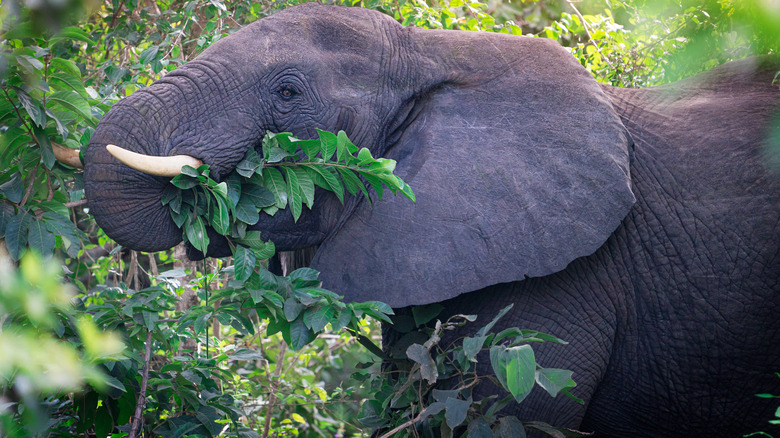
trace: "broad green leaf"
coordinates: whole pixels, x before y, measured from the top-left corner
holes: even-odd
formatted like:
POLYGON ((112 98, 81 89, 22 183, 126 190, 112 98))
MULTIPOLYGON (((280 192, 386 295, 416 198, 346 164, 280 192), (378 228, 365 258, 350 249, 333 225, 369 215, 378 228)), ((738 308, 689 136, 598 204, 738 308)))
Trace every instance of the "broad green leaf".
MULTIPOLYGON (((195 177, 181 173, 175 177, 171 180, 171 184, 180 189, 185 190, 193 188, 200 184, 199 180, 195 177)), ((189 167, 188 165, 184 168, 189 167)))
POLYGON ((295 173, 302 196, 303 194, 304 201, 308 208, 311 209, 313 205, 314 201, 315 189, 314 183, 306 170, 299 166, 291 168, 294 173, 295 173))
POLYGON ((19 88, 15 88, 19 100, 34 123, 41 127, 45 127, 46 117, 44 110, 41 104, 38 100, 31 97, 25 92, 19 88))
POLYGON ((256 207, 251 203, 251 201, 245 198, 241 198, 235 208, 235 214, 237 219, 249 225, 255 225, 259 220, 259 214, 256 207))
POLYGON ((284 313, 286 318, 288 322, 294 321, 300 314, 304 310, 304 306, 295 299, 293 298, 288 298, 284 304, 284 313))
POLYGON ((55 72, 48 76, 47 80, 54 90, 72 90, 76 92, 85 99, 90 98, 80 78, 72 74, 64 72, 55 72))
POLYGON ((0 202, 0 238, 3 238, 8 224, 11 218, 15 216, 15 211, 14 207, 9 204, 5 202, 0 202))
POLYGON ((152 62, 156 57, 159 51, 159 46, 152 45, 146 49, 141 53, 139 61, 142 65, 146 65, 152 62))
POLYGON ((211 205, 210 223, 214 230, 223 235, 229 234, 228 233, 230 225, 229 222, 229 212, 224 200, 218 196, 214 196, 211 205))
POLYGON ((48 230, 43 222, 38 220, 35 220, 30 222, 28 229, 28 243, 31 249, 36 249, 42 256, 50 256, 55 246, 55 236, 48 230))
POLYGON ((18 261, 21 257, 27 244, 28 229, 32 221, 31 215, 25 212, 21 212, 10 219, 6 227, 5 240, 8 251, 14 260, 18 261))
MULTIPOLYGON (((331 169, 326 168, 322 166, 312 165, 305 165, 304 167, 317 173, 322 179, 326 184, 325 185, 319 184, 321 187, 334 193, 342 204, 343 202, 343 187, 331 169)), ((315 179, 313 179, 316 185, 319 182, 315 179)))
POLYGON ((437 381, 438 375, 438 371, 435 363, 431 357, 430 352, 422 345, 416 343, 409 346, 406 351, 406 356, 413 361, 421 365, 420 369, 421 375, 431 385, 437 381))
POLYGON ((262 238, 260 231, 255 230, 247 231, 245 237, 241 239, 237 239, 238 242, 249 247, 253 249, 260 249, 264 247, 266 243, 262 238))
POLYGON ((14 203, 20 203, 24 195, 24 186, 23 179, 20 173, 16 171, 13 175, 10 180, 0 185, 0 192, 9 200, 14 203))
POLYGON ((365 172, 359 172, 369 183, 377 194, 377 198, 381 201, 383 196, 383 185, 380 179, 376 176, 372 174, 365 172))
POLYGON ((472 362, 477 362, 476 356, 480 351, 483 347, 484 343, 488 336, 484 335, 482 336, 470 337, 466 337, 463 341, 463 351, 466 357, 472 362))
POLYGON ((499 438, 525 438, 526 434, 525 430, 521 422, 514 416, 508 417, 503 417, 499 419, 498 434, 499 438))
POLYGON ((298 220, 302 212, 302 205, 303 199, 297 177, 297 173, 288 167, 284 168, 287 179, 288 186, 287 188, 289 197, 288 199, 288 203, 295 222, 298 220))
POLYGON ((345 169, 341 168, 336 168, 342 177, 344 184, 348 191, 350 193, 354 195, 359 191, 363 193, 366 198, 370 200, 368 192, 363 182, 350 170, 345 169))
POLYGON ((202 217, 195 217, 194 220, 188 222, 187 226, 185 228, 185 234, 189 242, 197 249, 203 253, 206 254, 209 242, 209 240, 202 217))
POLYGON ((314 335, 301 319, 303 318, 298 318, 290 324, 290 346, 293 350, 297 351, 314 339, 314 335))
POLYGON ((498 379, 507 391, 509 391, 514 397, 519 404, 529 394, 534 385, 536 366, 534 352, 530 345, 520 345, 508 348, 501 346, 495 346, 490 348, 490 358, 493 369, 498 379))
POLYGON ((59 90, 61 91, 56 91, 48 97, 49 102, 58 103, 67 109, 75 112, 84 119, 84 121, 93 127, 97 126, 91 114, 91 107, 84 98, 74 91, 68 90, 59 90))
POLYGON ((254 252, 241 245, 236 247, 234 255, 234 264, 235 268, 234 273, 236 280, 242 282, 247 280, 253 272, 256 262, 256 260, 254 252))
POLYGON ((309 159, 314 159, 320 152, 321 148, 321 144, 320 140, 299 140, 295 142, 296 146, 300 148, 309 159))
POLYGON ((310 328, 313 332, 317 333, 323 330, 328 323, 334 318, 334 307, 327 305, 324 306, 318 306, 307 310, 304 314, 303 320, 306 326, 310 328))
POLYGON ((553 397, 557 396, 563 389, 573 388, 576 384, 572 378, 573 371, 551 368, 544 368, 536 371, 535 379, 537 384, 538 384, 543 388, 553 397))
POLYGON ((496 317, 493 318, 493 320, 477 332, 477 336, 482 336, 487 334, 491 331, 493 327, 498 321, 501 318, 513 307, 513 304, 510 304, 499 311, 496 317))
POLYGON ((445 402, 445 420, 448 426, 453 429, 461 424, 465 421, 468 411, 472 403, 472 399, 463 400, 456 398, 447 398, 445 402))
POLYGON ((358 159, 360 160, 359 165, 363 165, 371 163, 375 161, 371 154, 370 150, 364 147, 365 148, 361 148, 358 154, 358 159))
POLYGON ((435 302, 434 304, 415 306, 412 307, 412 315, 414 319, 416 326, 421 326, 427 323, 432 320, 442 312, 443 306, 435 302))
POLYGON ((288 277, 295 286, 300 288, 318 285, 320 283, 318 279, 319 273, 317 270, 308 267, 304 267, 295 270, 288 275, 288 277))
POLYGON ((85 42, 92 45, 97 43, 89 37, 91 36, 83 30, 77 27, 73 26, 69 26, 61 30, 61 31, 49 42, 53 44, 54 40, 65 39, 70 39, 85 42))
POLYGON ((49 62, 50 69, 60 70, 69 74, 76 77, 76 78, 81 79, 81 72, 74 62, 70 60, 61 58, 52 58, 49 62))
POLYGON ((276 168, 270 167, 264 170, 263 177, 264 186, 270 190, 274 195, 277 208, 284 209, 288 202, 287 184, 279 171, 276 168))
POLYGON ((35 138, 40 147, 39 149, 41 154, 43 164, 44 164, 47 169, 52 169, 55 163, 55 157, 53 151, 52 146, 48 137, 44 131, 38 126, 34 126, 33 130, 35 138))
POLYGON ((486 421, 483 417, 478 417, 470 422, 467 429, 468 437, 471 438, 494 438, 494 435, 490 427, 486 421))
MULTIPOLYGON (((252 202, 256 208, 262 208, 274 205, 275 201, 274 193, 265 187, 254 184, 243 184, 241 189, 242 193, 242 197, 246 198, 252 202)), ((264 178, 259 181, 264 183, 264 178)))
POLYGON ((328 162, 336 151, 337 147, 337 137, 332 133, 324 131, 318 129, 317 131, 321 142, 322 154, 322 159, 328 162))

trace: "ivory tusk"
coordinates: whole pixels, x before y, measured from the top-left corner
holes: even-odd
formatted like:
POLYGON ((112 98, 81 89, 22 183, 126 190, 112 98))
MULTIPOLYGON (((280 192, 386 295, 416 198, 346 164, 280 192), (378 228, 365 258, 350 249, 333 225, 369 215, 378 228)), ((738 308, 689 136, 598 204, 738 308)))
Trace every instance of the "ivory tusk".
POLYGON ((54 155, 57 160, 69 166, 80 169, 83 169, 83 166, 80 160, 78 150, 69 148, 53 142, 51 144, 54 155))
POLYGON ((188 165, 194 168, 201 166, 203 162, 193 157, 186 155, 180 155, 164 157, 158 156, 150 156, 129 151, 114 145, 110 144, 106 146, 107 151, 125 165, 142 172, 152 175, 158 176, 173 177, 179 175, 183 166, 188 165))

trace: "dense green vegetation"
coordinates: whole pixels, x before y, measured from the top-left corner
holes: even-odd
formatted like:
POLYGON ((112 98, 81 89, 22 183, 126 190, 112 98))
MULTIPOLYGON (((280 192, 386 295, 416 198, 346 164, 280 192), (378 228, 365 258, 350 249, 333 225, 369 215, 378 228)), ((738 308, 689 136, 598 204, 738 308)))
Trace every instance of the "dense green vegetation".
MULTIPOLYGON (((534 381, 553 395, 575 386, 570 372, 537 366, 529 342, 562 342, 549 335, 517 329, 491 334, 492 324, 466 316, 436 323, 439 306, 420 307, 402 325, 402 331, 422 330, 420 340, 395 357, 397 372, 382 374, 376 320, 386 320, 392 311, 381 303, 346 304, 320 286, 313 271, 305 268, 277 277, 267 271, 263 261, 275 252, 272 245, 244 228, 262 210, 270 214, 283 207, 296 214, 313 203, 313 185, 340 192, 366 190, 351 170, 366 178, 375 191, 384 186, 413 200, 412 190, 392 175, 392 165, 359 152, 343 135, 326 133, 303 148, 309 159, 329 158, 355 168, 325 173, 314 164, 293 166, 295 147, 287 136, 269 137, 262 155, 247 156, 237 172, 221 185, 209 179, 207 169, 189 169, 176 180, 165 200, 192 245, 202 248, 204 220, 233 240, 234 257, 195 263, 184 262, 180 251, 141 254, 113 243, 90 218, 77 158, 101 117, 117 101, 190 60, 210 44, 249 23, 298 2, 271 2, 203 0, 74 2, 3 3, 0 112, 0 350, 0 436, 133 436, 141 430, 148 436, 361 436, 377 428, 404 436, 412 425, 468 430, 469 436, 516 435, 523 426, 556 433, 546 425, 502 415, 499 408, 512 400, 521 401, 534 381), (502 401, 468 399, 467 390, 481 378, 494 380, 513 394, 502 401), (455 345, 438 345, 443 326, 473 323, 481 331, 455 345), (489 349, 496 376, 479 377, 469 372, 479 350, 489 349), (453 394, 429 386, 445 378, 457 383, 453 394), (531 373, 522 380, 506 374, 531 373), (382 175, 366 173, 372 165, 382 175)), ((748 55, 776 53, 780 47, 780 12, 761 0, 686 2, 664 0, 483 2, 458 0, 437 2, 372 0, 340 3, 377 9, 410 26, 531 35, 559 40, 600 82, 633 87, 664 84, 748 55)))

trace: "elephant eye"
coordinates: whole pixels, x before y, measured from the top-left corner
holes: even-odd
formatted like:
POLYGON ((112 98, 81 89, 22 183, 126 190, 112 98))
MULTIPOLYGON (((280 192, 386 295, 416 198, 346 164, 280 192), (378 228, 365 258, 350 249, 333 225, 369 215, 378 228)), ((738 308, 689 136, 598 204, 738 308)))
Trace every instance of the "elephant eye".
POLYGON ((293 89, 288 87, 283 87, 285 88, 281 88, 278 92, 281 97, 286 100, 290 100, 291 99, 296 95, 298 94, 296 90, 293 89))

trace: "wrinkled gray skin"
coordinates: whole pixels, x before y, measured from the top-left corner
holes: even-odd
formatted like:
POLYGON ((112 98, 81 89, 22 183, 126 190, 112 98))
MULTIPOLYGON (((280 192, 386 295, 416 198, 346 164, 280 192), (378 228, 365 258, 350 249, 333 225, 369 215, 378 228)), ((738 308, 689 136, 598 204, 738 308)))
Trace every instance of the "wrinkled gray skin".
MULTIPOLYGON (((377 12, 306 4, 262 20, 213 45, 197 59, 115 105, 96 129, 86 155, 85 182, 92 213, 107 233, 126 247, 149 251, 170 248, 181 239, 159 197, 168 180, 133 171, 106 154, 104 145, 111 143, 151 155, 189 154, 205 161, 219 178, 228 174, 249 147, 257 147, 266 130, 313 138, 315 127, 333 131, 344 129, 355 143, 398 161, 397 173, 415 189, 418 203, 390 196, 374 205, 353 197, 343 207, 327 193, 294 225, 288 212, 262 218, 256 226, 282 250, 321 245, 314 261, 327 287, 357 301, 380 300, 397 307, 443 301, 448 313, 478 313, 483 323, 508 303, 516 303, 503 325, 542 330, 570 341, 570 346, 543 345, 536 355, 540 365, 574 370, 583 405, 535 389, 528 402, 512 408, 523 418, 598 432, 598 436, 732 436, 765 428, 777 404, 753 395, 762 392, 780 393, 780 347, 780 173, 769 168, 770 131, 780 138, 780 91, 770 84, 777 60, 755 59, 729 64, 678 83, 644 90, 620 89, 597 84, 579 64, 553 41, 493 34, 407 29, 377 12)), ((208 255, 226 255, 226 246, 215 238, 208 255)))

